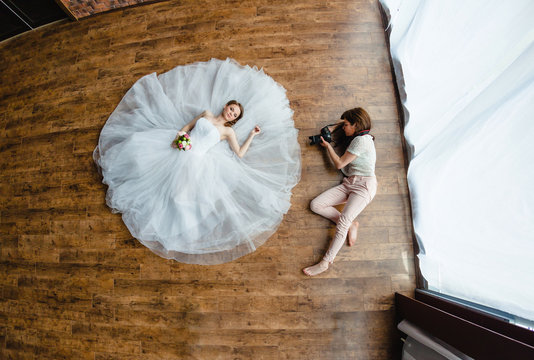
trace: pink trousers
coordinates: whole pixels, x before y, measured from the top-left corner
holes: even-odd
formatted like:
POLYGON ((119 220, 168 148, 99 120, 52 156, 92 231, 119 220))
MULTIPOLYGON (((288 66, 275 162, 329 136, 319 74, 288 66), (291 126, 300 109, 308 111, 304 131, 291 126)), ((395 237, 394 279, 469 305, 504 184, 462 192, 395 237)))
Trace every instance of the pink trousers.
POLYGON ((345 177, 341 184, 322 193, 311 202, 310 207, 312 211, 336 223, 336 233, 323 259, 331 264, 345 241, 349 228, 356 218, 371 201, 375 196, 377 189, 377 181, 375 176, 368 177, 355 175, 349 177, 345 177), (341 213, 333 206, 346 203, 341 213))

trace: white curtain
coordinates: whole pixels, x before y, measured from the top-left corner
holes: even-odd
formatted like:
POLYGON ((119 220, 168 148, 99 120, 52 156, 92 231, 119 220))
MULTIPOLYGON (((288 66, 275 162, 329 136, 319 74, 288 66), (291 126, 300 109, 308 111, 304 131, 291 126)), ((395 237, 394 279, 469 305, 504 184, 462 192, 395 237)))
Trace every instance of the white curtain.
POLYGON ((405 138, 409 147, 408 181, 411 194, 415 235, 423 250, 419 256, 421 272, 432 289, 534 320, 534 0, 489 0, 380 0, 390 18, 390 45, 405 115, 405 138))

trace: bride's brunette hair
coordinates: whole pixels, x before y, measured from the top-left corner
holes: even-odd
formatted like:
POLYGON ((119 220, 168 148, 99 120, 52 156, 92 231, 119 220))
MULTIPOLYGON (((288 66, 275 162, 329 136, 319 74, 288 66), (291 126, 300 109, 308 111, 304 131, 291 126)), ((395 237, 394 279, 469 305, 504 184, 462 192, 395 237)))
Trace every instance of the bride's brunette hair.
MULTIPOLYGON (((368 113, 361 107, 357 107, 346 111, 339 117, 343 120, 347 120, 352 126, 356 124, 355 133, 353 136, 346 136, 343 130, 343 123, 337 125, 332 133, 336 148, 340 153, 344 153, 352 141, 357 135, 363 131, 371 131, 371 119, 368 113)), ((375 136, 371 135, 373 139, 373 141, 375 136)))
POLYGON ((229 127, 233 126, 235 123, 243 117, 244 111, 243 107, 240 103, 235 100, 229 100, 231 101, 227 102, 225 106, 234 105, 240 106, 239 107, 240 111, 240 115, 235 119, 231 121, 226 122, 224 125, 224 126, 229 127))

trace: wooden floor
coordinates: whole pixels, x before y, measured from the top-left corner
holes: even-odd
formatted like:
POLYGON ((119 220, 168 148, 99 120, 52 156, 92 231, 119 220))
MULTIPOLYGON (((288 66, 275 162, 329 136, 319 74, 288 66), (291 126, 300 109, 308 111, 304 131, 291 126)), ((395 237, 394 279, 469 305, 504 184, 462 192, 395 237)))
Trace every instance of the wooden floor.
POLYGON ((0 359, 390 359, 398 357, 397 335, 394 326, 393 292, 412 293, 415 285, 410 213, 396 101, 377 1, 373 0, 296 0, 251 0, 247 1, 187 0, 160 2, 101 15, 78 22, 62 21, 0 43, 0 246, 0 359), (303 177, 294 190, 291 207, 277 233, 254 253, 227 264, 212 266, 185 265, 156 256, 131 237, 118 214, 112 214, 104 202, 105 190, 91 158, 100 130, 123 95, 138 78, 151 72, 163 72, 182 64, 232 56, 240 63, 259 66, 287 89, 302 149, 303 177), (352 248, 344 247, 330 270, 317 278, 305 278, 300 269, 320 259, 333 233, 333 224, 309 211, 309 200, 340 181, 340 174, 330 167, 321 149, 307 145, 307 137, 354 105, 366 107, 374 120, 377 151, 378 195, 360 216, 359 242, 352 248))

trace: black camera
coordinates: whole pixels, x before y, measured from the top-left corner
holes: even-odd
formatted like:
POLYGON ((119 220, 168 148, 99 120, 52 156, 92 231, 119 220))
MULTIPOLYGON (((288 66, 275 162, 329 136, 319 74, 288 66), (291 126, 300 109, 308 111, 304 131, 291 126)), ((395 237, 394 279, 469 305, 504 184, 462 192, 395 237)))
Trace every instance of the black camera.
POLYGON ((330 143, 332 140, 332 136, 330 131, 328 127, 332 125, 327 125, 321 129, 320 134, 318 135, 309 136, 310 141, 310 145, 312 145, 317 144, 321 142, 321 137, 320 139, 321 135, 325 141, 330 143))

